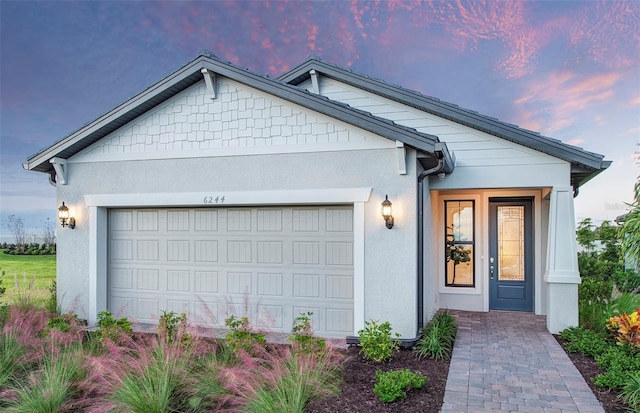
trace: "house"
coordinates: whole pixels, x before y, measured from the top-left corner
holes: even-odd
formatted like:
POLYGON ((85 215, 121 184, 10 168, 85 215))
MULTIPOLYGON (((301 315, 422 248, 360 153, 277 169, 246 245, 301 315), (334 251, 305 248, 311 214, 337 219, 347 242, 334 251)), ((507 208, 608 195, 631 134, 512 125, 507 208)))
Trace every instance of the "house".
POLYGON ((505 310, 533 312, 547 316, 548 329, 555 333, 578 322, 577 289, 580 279, 577 266, 573 200, 581 186, 610 165, 603 157, 460 107, 311 58, 276 79, 262 76, 203 52, 191 62, 115 108, 28 159, 23 168, 48 174, 64 214, 69 216, 58 236, 57 289, 63 311, 72 310, 94 323, 99 312, 106 309, 142 323, 156 323, 162 311, 186 312, 191 322, 220 326, 228 315, 249 316, 252 324, 275 332, 289 332, 296 316, 311 310, 317 335, 341 338, 353 336, 371 319, 389 321, 403 339, 412 340, 438 308, 478 311, 505 310), (391 203, 391 216, 382 219, 382 202, 391 203))

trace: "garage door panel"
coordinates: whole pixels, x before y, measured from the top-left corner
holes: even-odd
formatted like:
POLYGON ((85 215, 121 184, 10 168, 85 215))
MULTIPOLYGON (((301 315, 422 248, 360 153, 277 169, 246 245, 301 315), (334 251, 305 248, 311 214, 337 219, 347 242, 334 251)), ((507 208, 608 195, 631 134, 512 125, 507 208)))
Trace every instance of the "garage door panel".
POLYGON ((314 327, 319 335, 330 337, 342 337, 353 333, 353 209, 348 206, 314 207, 278 207, 195 209, 191 208, 111 210, 109 216, 109 308, 140 322, 156 323, 162 311, 185 312, 192 323, 219 327, 224 325, 224 319, 231 315, 248 316, 253 324, 272 331, 290 332, 293 320, 305 311, 312 311, 314 327))

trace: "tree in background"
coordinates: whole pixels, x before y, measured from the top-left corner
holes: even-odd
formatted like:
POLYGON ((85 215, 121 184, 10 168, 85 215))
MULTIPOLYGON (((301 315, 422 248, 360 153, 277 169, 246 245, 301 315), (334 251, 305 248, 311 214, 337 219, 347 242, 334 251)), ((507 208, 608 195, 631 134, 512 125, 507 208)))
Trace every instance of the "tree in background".
MULTIPOLYGON (((637 271, 625 270, 625 265, 623 251, 623 238, 620 226, 605 220, 598 226, 594 225, 591 219, 587 218, 579 223, 576 233, 578 243, 584 250, 578 253, 578 261, 580 274, 583 281, 595 281, 616 284, 622 292, 634 292, 640 285, 640 278, 637 271)), ((635 236, 639 235, 636 230, 635 236)))
POLYGON ((42 237, 43 243, 49 246, 54 245, 56 236, 55 227, 55 222, 48 218, 43 221, 44 226, 42 232, 42 237))
POLYGON ((26 233, 23 222, 21 217, 17 217, 16 215, 10 215, 8 218, 8 222, 7 226, 9 230, 13 236, 15 244, 18 245, 26 245, 26 233))
POLYGON ((634 187, 634 202, 630 204, 631 208, 629 212, 624 218, 624 222, 621 228, 622 248, 623 255, 627 260, 635 265, 636 270, 640 270, 640 178, 639 176, 634 187))

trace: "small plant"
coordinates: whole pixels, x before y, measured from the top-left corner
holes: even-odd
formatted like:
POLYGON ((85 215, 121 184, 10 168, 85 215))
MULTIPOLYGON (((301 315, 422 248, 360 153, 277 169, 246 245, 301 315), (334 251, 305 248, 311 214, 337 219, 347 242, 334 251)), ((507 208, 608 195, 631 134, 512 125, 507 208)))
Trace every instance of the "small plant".
MULTIPOLYGON (((168 348, 159 347, 149 350, 149 354, 143 354, 143 360, 150 364, 139 361, 133 362, 129 373, 125 375, 115 389, 111 397, 118 406, 118 411, 147 412, 159 412, 184 411, 184 405, 187 401, 186 392, 186 377, 188 365, 188 357, 183 354, 177 353, 168 348)), ((142 350, 143 353, 148 350, 142 350)))
POLYGON ((565 340, 565 349, 571 353, 579 353, 585 356, 594 357, 597 355, 601 354, 611 347, 609 343, 605 339, 605 335, 580 327, 571 327, 562 331, 559 335, 561 339, 565 340))
POLYGON ((636 311, 629 314, 624 313, 616 317, 611 317, 607 322, 607 327, 609 331, 613 332, 618 343, 623 345, 628 344, 634 347, 640 348, 640 316, 639 318, 640 308, 636 307, 636 311))
POLYGON ((74 326, 80 325, 80 321, 77 316, 77 315, 70 311, 63 315, 57 316, 52 318, 48 320, 47 326, 49 330, 56 329, 62 332, 66 332, 74 326))
POLYGON ((405 398, 407 390, 421 388, 429 379, 419 372, 413 372, 407 369, 384 372, 380 371, 376 371, 376 383, 373 390, 378 396, 380 400, 385 403, 391 403, 399 399, 405 398))
POLYGON ((306 353, 311 353, 325 349, 326 343, 324 339, 314 336, 311 320, 312 312, 307 312, 299 315, 293 322, 292 333, 289 338, 296 350, 306 353))
POLYGON ((75 383, 83 378, 86 373, 82 367, 82 360, 80 356, 71 352, 58 355, 50 355, 45 358, 41 369, 33 372, 30 378, 30 386, 19 386, 16 393, 16 401, 10 401, 7 411, 12 412, 55 412, 69 410, 69 405, 76 391, 75 383))
POLYGON ((15 374, 20 366, 21 357, 25 354, 26 350, 22 347, 18 341, 13 335, 5 334, 0 334, 0 389, 6 385, 13 379, 15 374))
POLYGON ((601 354, 595 356, 596 363, 605 373, 599 375, 594 379, 594 383, 599 386, 614 389, 621 388, 627 380, 629 373, 640 371, 640 357, 638 357, 634 348, 628 345, 622 345, 620 346, 611 346, 601 354))
POLYGON ((396 333, 396 339, 392 339, 392 328, 389 322, 380 323, 375 319, 370 321, 365 321, 365 328, 358 331, 361 349, 360 352, 368 359, 377 363, 383 362, 391 359, 394 352, 398 351, 399 347, 398 340, 399 334, 396 333))
POLYGON ((55 280, 50 284, 49 288, 49 296, 48 298, 45 306, 48 311, 52 313, 59 313, 60 311, 57 302, 57 284, 55 280))
POLYGON ((99 339, 107 338, 107 337, 113 340, 117 340, 120 335, 132 333, 132 323, 125 317, 118 319, 115 318, 110 311, 106 310, 105 311, 99 312, 97 316, 97 321, 96 325, 97 327, 96 333, 99 339))
POLYGON ((173 344, 177 342, 184 344, 189 344, 191 337, 186 331, 188 327, 187 317, 185 313, 178 315, 172 311, 171 312, 163 311, 160 317, 157 329, 159 336, 168 344, 173 344))
POLYGON ((234 352, 240 349, 250 353, 256 345, 262 345, 266 344, 266 339, 264 334, 259 332, 255 332, 250 325, 247 316, 239 318, 235 316, 231 316, 225 319, 225 324, 230 330, 225 337, 227 344, 234 352))
POLYGON ((3 297, 6 291, 6 287, 3 286, 3 280, 5 275, 5 271, 1 270, 3 271, 0 271, 0 327, 3 326, 8 317, 9 313, 9 308, 8 304, 7 304, 2 301, 2 297, 3 297))
POLYGON ((437 313, 429 323, 425 327, 422 332, 421 337, 416 346, 415 350, 420 358, 425 357, 432 358, 438 360, 446 360, 450 359, 454 343, 457 330, 457 325, 454 317, 449 312, 446 311, 437 313))
POLYGON ((640 411, 640 371, 637 371, 628 375, 627 379, 623 385, 620 395, 625 404, 632 408, 634 412, 640 411))

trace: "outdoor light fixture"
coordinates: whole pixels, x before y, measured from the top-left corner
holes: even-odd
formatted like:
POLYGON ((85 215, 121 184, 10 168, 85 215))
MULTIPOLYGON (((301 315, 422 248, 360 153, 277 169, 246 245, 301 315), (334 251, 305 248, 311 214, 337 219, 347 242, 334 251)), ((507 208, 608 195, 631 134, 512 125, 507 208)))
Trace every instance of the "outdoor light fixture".
POLYGON ((394 223, 394 219, 392 213, 392 204, 389 200, 387 195, 385 195, 385 199, 382 203, 381 209, 381 213, 385 221, 387 229, 391 229, 393 227, 394 223))
POLYGON ((62 205, 58 209, 58 218, 60 219, 62 227, 67 227, 67 225, 70 229, 74 229, 76 224, 75 219, 75 218, 69 216, 69 210, 67 206, 66 207, 63 201, 62 205))

